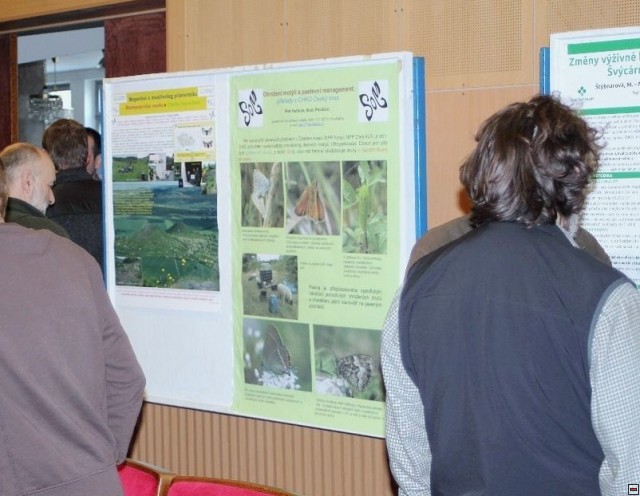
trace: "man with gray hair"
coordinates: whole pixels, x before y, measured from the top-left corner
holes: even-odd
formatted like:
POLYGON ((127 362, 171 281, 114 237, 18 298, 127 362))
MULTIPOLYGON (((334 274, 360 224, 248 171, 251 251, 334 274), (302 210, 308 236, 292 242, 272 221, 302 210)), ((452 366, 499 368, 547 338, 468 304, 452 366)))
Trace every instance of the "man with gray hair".
POLYGON ((18 142, 8 146, 0 152, 0 159, 4 165, 8 186, 8 196, 5 220, 9 222, 15 222, 26 227, 37 229, 48 229, 56 234, 69 238, 68 234, 62 226, 48 219, 45 215, 47 208, 56 201, 52 190, 56 177, 56 171, 51 159, 46 151, 28 143, 18 142))
POLYGON ((109 299, 98 264, 87 252, 69 240, 45 230, 28 229, 15 223, 4 223, 8 187, 4 167, 0 167, 0 279, 6 289, 0 301, 0 373, 2 379, 0 409, 0 495, 5 496, 31 495, 46 496, 122 496, 123 492, 116 466, 126 458, 143 399, 145 378, 128 338, 109 299))

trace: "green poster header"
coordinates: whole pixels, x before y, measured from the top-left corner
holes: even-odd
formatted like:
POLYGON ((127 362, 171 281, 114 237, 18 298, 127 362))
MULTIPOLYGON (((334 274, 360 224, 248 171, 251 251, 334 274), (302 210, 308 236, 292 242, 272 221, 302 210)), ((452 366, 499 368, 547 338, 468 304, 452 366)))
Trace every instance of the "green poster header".
POLYGON ((636 171, 630 172, 599 172, 595 174, 595 179, 636 179, 640 178, 640 172, 636 171))
POLYGON ((572 55, 591 53, 614 51, 640 49, 640 38, 636 39, 628 39, 605 41, 594 42, 573 44, 569 44, 567 48, 567 54, 572 55))
POLYGON ((633 113, 640 113, 640 106, 633 106, 629 107, 620 107, 602 108, 584 109, 580 111, 580 114, 585 116, 592 115, 622 114, 633 113))

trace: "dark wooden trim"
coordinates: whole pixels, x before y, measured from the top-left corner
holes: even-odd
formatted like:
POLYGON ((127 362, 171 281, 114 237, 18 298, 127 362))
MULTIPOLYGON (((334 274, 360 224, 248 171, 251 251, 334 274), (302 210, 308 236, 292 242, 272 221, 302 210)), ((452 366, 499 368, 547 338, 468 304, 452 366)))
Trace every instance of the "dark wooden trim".
POLYGON ((105 44, 105 77, 109 78, 166 72, 166 12, 155 12, 104 20, 105 44))
POLYGON ((38 16, 11 21, 0 22, 0 33, 23 33, 27 31, 33 31, 41 33, 51 30, 59 30, 59 26, 70 26, 81 24, 83 28, 92 23, 100 24, 105 19, 155 11, 164 11, 166 7, 166 0, 129 0, 113 5, 84 9, 42 16, 38 16))
POLYGON ((13 142, 17 141, 18 137, 18 87, 17 54, 17 37, 15 34, 0 35, 0 107, 7 110, 0 113, 0 149, 13 142))

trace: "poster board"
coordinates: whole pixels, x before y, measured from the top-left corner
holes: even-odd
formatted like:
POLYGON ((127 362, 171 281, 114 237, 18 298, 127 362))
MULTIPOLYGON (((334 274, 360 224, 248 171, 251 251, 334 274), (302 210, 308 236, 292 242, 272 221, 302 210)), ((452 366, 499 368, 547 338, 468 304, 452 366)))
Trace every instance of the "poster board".
POLYGON ((104 81, 105 200, 108 289, 147 376, 147 401, 258 417, 371 435, 382 435, 383 400, 379 367, 379 334, 387 307, 398 284, 416 234, 415 199, 413 56, 403 53, 238 68, 108 79, 104 81), (346 396, 326 396, 325 411, 330 403, 346 405, 327 416, 319 413, 318 374, 341 383, 346 396), (365 349, 333 350, 338 342, 366 343, 365 349), (376 382, 376 398, 366 399, 355 397, 376 382), (288 378, 303 376, 305 381, 285 390, 288 378), (324 326, 324 344, 314 334, 314 326, 324 326), (269 372, 273 382, 258 382, 269 372))
POLYGON ((588 198, 582 225, 593 234, 609 255, 614 265, 640 286, 640 222, 637 215, 640 210, 640 142, 638 138, 640 131, 640 27, 551 34, 549 91, 558 94, 563 101, 578 109, 585 119, 602 133, 602 141, 606 146, 601 154, 601 165, 596 175, 594 188, 588 198))

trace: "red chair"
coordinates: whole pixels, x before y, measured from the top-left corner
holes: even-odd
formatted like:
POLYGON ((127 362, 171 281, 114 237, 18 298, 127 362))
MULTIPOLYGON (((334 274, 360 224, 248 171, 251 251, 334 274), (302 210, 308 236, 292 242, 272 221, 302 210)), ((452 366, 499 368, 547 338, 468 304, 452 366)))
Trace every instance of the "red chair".
POLYGON ((174 475, 169 472, 155 466, 141 462, 128 459, 118 466, 118 472, 124 492, 124 496, 158 496, 174 475))
POLYGON ((266 496, 296 496, 295 494, 276 488, 257 484, 232 480, 202 477, 188 476, 175 476, 160 494, 160 496, 266 496))

